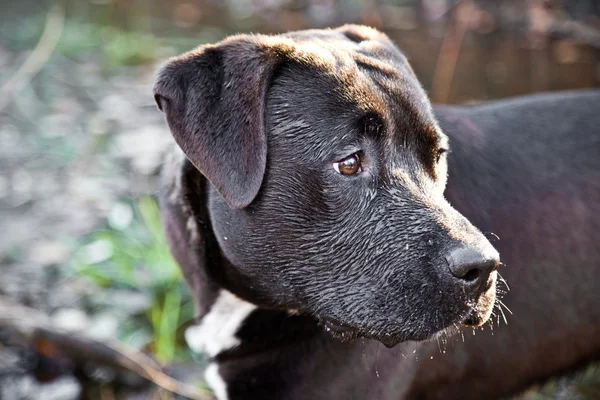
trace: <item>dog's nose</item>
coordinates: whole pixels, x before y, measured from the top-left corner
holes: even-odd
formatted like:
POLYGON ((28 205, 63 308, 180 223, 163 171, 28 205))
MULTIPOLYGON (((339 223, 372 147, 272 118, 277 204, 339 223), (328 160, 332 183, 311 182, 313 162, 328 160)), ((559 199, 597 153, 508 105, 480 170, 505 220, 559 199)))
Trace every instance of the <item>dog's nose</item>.
POLYGON ((449 269, 452 275, 460 280, 462 284, 472 287, 478 287, 488 281, 490 274, 498 268, 499 262, 499 256, 496 250, 492 248, 480 249, 465 246, 454 249, 446 258, 448 262, 449 269))

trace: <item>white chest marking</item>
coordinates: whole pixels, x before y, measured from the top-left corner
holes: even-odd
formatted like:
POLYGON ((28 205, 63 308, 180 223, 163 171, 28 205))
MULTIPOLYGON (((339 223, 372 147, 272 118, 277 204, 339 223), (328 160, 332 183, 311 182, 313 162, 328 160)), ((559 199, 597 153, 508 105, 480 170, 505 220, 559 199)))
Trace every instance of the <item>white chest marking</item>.
POLYGON ((217 362, 211 362, 207 368, 204 375, 206 383, 207 383, 217 398, 219 400, 228 400, 227 386, 225 382, 220 375, 218 370, 219 366, 217 362))
POLYGON ((240 344, 240 340, 235 335, 242 323, 252 311, 256 309, 256 306, 241 299, 226 290, 221 289, 217 298, 210 310, 203 318, 199 324, 188 328, 185 333, 186 341, 191 349, 196 352, 203 352, 212 357, 223 351, 230 349, 240 344))
MULTIPOLYGON (((193 351, 206 354, 214 358, 217 354, 240 345, 240 340, 236 335, 241 325, 251 312, 258 307, 239 298, 227 290, 221 289, 215 302, 209 311, 203 318, 199 324, 188 328, 185 333, 185 338, 188 345, 193 351)), ((218 363, 214 362, 209 365, 205 373, 205 379, 219 400, 227 400, 227 388, 218 371, 218 363)))

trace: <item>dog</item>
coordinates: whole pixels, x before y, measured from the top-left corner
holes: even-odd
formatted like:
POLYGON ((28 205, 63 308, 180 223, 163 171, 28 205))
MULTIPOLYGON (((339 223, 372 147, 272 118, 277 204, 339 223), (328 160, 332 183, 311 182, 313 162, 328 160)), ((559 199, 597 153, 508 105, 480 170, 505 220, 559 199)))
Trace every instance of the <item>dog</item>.
MULTIPOLYGON (((445 199, 458 202, 474 224, 501 234, 517 231, 522 242, 509 238, 507 250, 537 243, 509 212, 533 211, 532 218, 550 216, 555 210, 524 207, 538 202, 534 176, 525 185, 514 183, 520 166, 540 161, 549 196, 553 173, 562 170, 548 162, 548 140, 536 143, 527 134, 508 145, 494 135, 514 127, 526 132, 539 113, 537 101, 516 101, 472 108, 432 107, 405 56, 384 34, 368 27, 349 25, 337 29, 303 31, 274 36, 238 34, 215 45, 206 45, 169 61, 159 72, 154 89, 156 102, 165 115, 178 148, 165 165, 160 196, 161 214, 170 247, 194 295, 198 324, 185 333, 189 345, 212 358, 205 378, 219 399, 368 399, 427 398, 416 363, 405 351, 408 342, 442 337, 461 326, 471 329, 487 322, 495 304, 499 254, 486 237, 445 199), (502 200, 525 186, 518 205, 502 200), (445 196, 450 148, 452 152, 451 184, 445 196), (504 176, 501 163, 513 169, 504 176), (449 145, 448 131, 456 143, 449 145)), ((560 98, 553 102, 552 121, 542 125, 579 150, 578 167, 562 171, 582 170, 571 186, 581 190, 578 219, 590 242, 596 223, 589 207, 600 191, 590 175, 597 165, 591 150, 569 136, 568 121, 581 114, 597 122, 598 92, 576 97, 575 115, 564 116, 562 129, 554 122, 561 115, 560 98), (583 191, 582 182, 591 184, 583 191)), ((515 392, 532 380, 526 376, 501 393, 515 392)), ((566 367, 590 355, 587 348, 560 366, 566 367)), ((596 130, 592 122, 579 121, 583 134, 596 130)), ((572 213, 557 221, 564 228, 572 213)), ((515 264, 527 262, 508 255, 515 264)), ((458 362, 458 353, 446 357, 458 362)))
MULTIPOLYGON (((500 239, 493 242, 507 267, 501 272, 511 289, 502 301, 507 305, 497 309, 493 328, 468 335, 441 354, 435 342, 420 346, 417 351, 418 361, 396 381, 406 399, 490 399, 511 396, 536 383, 543 383, 550 377, 570 372, 600 358, 600 255, 597 232, 600 227, 600 143, 600 90, 578 90, 521 97, 469 107, 435 106, 435 112, 443 131, 450 136, 453 152, 449 160, 450 173, 446 196, 457 209, 483 231, 496 233, 500 239)), ((414 349, 414 344, 404 343, 407 348, 414 349)))

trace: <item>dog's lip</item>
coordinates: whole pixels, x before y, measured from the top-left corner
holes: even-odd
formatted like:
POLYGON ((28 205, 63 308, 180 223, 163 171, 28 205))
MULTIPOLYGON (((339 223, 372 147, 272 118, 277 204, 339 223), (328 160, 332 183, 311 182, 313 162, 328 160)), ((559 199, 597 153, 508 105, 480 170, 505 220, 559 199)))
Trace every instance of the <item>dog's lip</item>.
POLYGON ((457 318, 456 322, 440 329, 438 331, 425 333, 418 337, 413 336, 407 338, 399 332, 378 334, 374 335, 359 327, 355 327, 342 322, 335 318, 329 316, 325 317, 322 316, 318 318, 324 329, 333 336, 338 339, 344 340, 348 340, 360 338, 367 338, 376 340, 388 348, 392 348, 402 342, 409 340, 419 341, 428 339, 432 337, 437 333, 448 329, 450 326, 458 324, 469 327, 475 327, 482 324, 481 316, 477 315, 477 302, 467 302, 468 309, 462 317, 457 318))
MULTIPOLYGON (((378 341, 388 348, 391 348, 402 342, 408 340, 400 334, 393 334, 389 333, 381 335, 375 335, 366 333, 365 329, 363 329, 345 324, 334 318, 328 317, 321 317, 319 319, 325 330, 338 339, 347 340, 362 338, 366 338, 376 340, 378 341)), ((421 338, 415 338, 410 340, 424 340, 430 337, 432 335, 425 335, 421 338)))
POLYGON ((325 329, 329 332, 334 334, 345 335, 351 332, 358 332, 360 329, 350 326, 334 318, 328 317, 319 318, 325 329))
POLYGON ((474 308, 471 308, 467 314, 462 320, 460 324, 466 327, 472 327, 472 328, 480 326, 484 323, 481 317, 474 308))
POLYGON ((346 340, 350 339, 367 338, 373 339, 378 341, 385 345, 388 348, 392 348, 404 340, 394 335, 386 335, 383 337, 377 337, 361 334, 362 330, 355 328, 326 319, 321 319, 325 329, 326 330, 335 337, 346 340))
MULTIPOLYGON (((473 328, 482 326, 487 321, 489 316, 490 310, 481 310, 481 303, 488 292, 491 289, 495 282, 495 279, 490 279, 486 284, 482 292, 478 298, 474 301, 467 302, 468 311, 465 316, 460 319, 460 324, 464 326, 473 328)), ((495 301, 495 294, 494 299, 491 303, 493 308, 493 304, 495 301)))
POLYGON ((336 322, 331 321, 327 320, 323 320, 323 323, 325 327, 325 329, 334 333, 339 333, 341 334, 352 330, 353 329, 347 326, 344 326, 336 322))
MULTIPOLYGON (((446 331, 449 327, 460 325, 467 327, 474 328, 481 326, 487 322, 491 310, 487 309, 486 303, 489 303, 485 299, 494 285, 495 279, 491 278, 484 285, 480 293, 476 297, 465 301, 463 311, 459 315, 455 315, 453 321, 446 326, 440 326, 437 331, 431 332, 422 332, 422 335, 417 335, 413 332, 408 336, 401 331, 376 332, 368 327, 353 326, 341 321, 335 317, 327 316, 321 316, 318 318, 324 329, 337 338, 344 340, 362 338, 367 338, 377 340, 389 348, 396 346, 399 343, 408 340, 420 341, 429 339, 440 332, 446 331)), ((493 304, 494 300, 490 302, 493 304)))

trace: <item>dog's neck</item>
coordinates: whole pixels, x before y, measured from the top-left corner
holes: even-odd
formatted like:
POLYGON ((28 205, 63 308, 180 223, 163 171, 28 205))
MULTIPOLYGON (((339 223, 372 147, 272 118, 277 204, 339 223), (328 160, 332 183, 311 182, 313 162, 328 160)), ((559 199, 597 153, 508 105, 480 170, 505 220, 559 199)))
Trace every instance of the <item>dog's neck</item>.
POLYGON ((307 361, 316 350, 322 350, 333 339, 311 318, 284 311, 262 309, 242 299, 225 289, 220 288, 215 300, 204 315, 200 317, 198 323, 186 330, 185 337, 190 348, 196 352, 205 354, 211 359, 205 374, 205 379, 219 400, 232 400, 243 394, 253 393, 254 398, 276 398, 275 392, 285 393, 296 380, 287 375, 298 373, 294 369, 286 368, 285 363, 291 359, 307 361))
POLYGON ((205 379, 219 400, 228 399, 227 383, 219 373, 219 366, 216 357, 222 353, 238 347, 242 344, 241 339, 236 335, 247 318, 258 307, 241 299, 225 289, 220 289, 216 299, 208 311, 200 320, 198 324, 188 328, 185 333, 186 340, 190 348, 197 353, 204 353, 212 359, 205 373, 205 379))
POLYGON ((225 289, 220 289, 215 301, 208 311, 201 319, 198 324, 189 328, 185 334, 186 340, 191 349, 199 353, 204 353, 213 358, 223 352, 231 349, 240 345, 241 341, 236 334, 246 319, 258 307, 241 299, 225 289))
POLYGON ((194 166, 186 160, 178 148, 166 165, 164 188, 161 194, 162 216, 170 243, 170 247, 196 297, 197 324, 186 331, 186 339, 192 349, 207 355, 211 360, 204 377, 219 400, 229 400, 255 398, 284 400, 311 398, 376 398, 371 395, 377 387, 371 384, 361 389, 360 396, 356 397, 356 382, 347 379, 349 363, 359 377, 369 373, 376 374, 371 360, 383 359, 378 343, 365 340, 356 344, 336 340, 312 317, 284 310, 276 310, 259 307, 243 299, 260 298, 259 294, 250 292, 245 280, 220 252, 212 230, 207 195, 211 187, 194 166), (307 383, 320 381, 334 392, 307 383), (340 397, 340 391, 347 387, 349 395, 340 397), (338 371, 345 371, 343 380, 338 371))
POLYGON ((408 341, 389 350, 372 340, 361 339, 351 342, 345 342, 335 339, 311 317, 283 311, 264 309, 250 303, 221 288, 215 301, 198 323, 186 331, 186 339, 192 350, 206 354, 211 358, 205 373, 205 379, 219 400, 254 399, 296 400, 309 398, 388 399, 382 390, 399 373, 410 373, 415 363, 403 364, 399 371, 396 360, 401 354, 404 358, 414 356, 415 344, 408 341))

